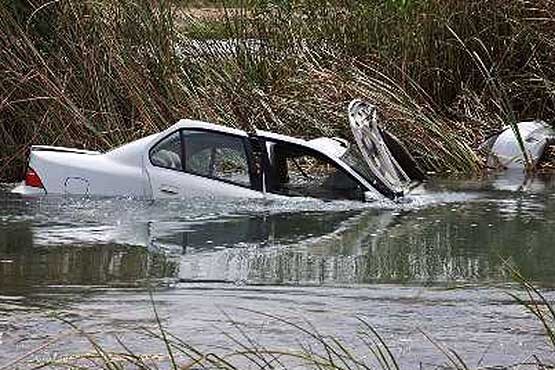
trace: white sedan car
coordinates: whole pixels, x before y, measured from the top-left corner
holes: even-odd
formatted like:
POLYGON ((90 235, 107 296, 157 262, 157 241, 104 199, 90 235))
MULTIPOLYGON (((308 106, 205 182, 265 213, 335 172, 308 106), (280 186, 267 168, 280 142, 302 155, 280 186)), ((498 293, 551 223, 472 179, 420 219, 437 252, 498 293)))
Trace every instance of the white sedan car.
POLYGON ((349 119, 357 145, 351 145, 344 139, 323 137, 309 141, 259 130, 252 134, 233 128, 192 120, 184 119, 162 132, 135 141, 105 153, 84 150, 46 146, 32 146, 25 179, 13 192, 27 195, 46 194, 64 194, 137 197, 150 199, 191 197, 200 196, 258 198, 271 194, 329 199, 372 200, 385 197, 393 199, 403 196, 413 182, 407 173, 419 173, 413 168, 402 168, 399 162, 416 166, 398 144, 394 145, 404 160, 398 162, 384 141, 384 133, 378 126, 375 106, 356 100, 349 106, 349 119))

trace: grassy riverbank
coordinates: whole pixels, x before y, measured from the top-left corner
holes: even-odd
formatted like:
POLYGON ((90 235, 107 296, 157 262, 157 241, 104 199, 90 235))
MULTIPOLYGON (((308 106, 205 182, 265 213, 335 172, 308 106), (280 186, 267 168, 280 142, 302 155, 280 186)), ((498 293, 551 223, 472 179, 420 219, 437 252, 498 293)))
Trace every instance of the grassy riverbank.
POLYGON ((480 141, 506 123, 535 118, 551 121, 555 111, 555 22, 552 1, 409 1, 331 1, 324 6, 318 1, 246 1, 214 2, 123 0, 91 2, 63 1, 56 2, 5 0, 0 7, 0 182, 20 177, 28 143, 82 147, 104 150, 167 127, 181 117, 191 117, 248 129, 255 127, 312 138, 321 134, 349 137, 346 107, 351 98, 366 98, 380 106, 385 126, 399 136, 425 169, 441 172, 478 173, 482 164, 475 150, 480 141))

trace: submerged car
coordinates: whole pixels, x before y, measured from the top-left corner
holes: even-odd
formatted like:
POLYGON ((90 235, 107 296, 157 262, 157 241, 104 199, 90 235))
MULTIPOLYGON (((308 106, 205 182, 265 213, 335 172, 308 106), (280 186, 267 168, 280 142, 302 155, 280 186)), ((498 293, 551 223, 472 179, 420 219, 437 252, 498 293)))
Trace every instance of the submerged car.
POLYGON ((270 194, 328 199, 371 200, 382 198, 396 199, 404 195, 419 177, 415 163, 394 137, 379 128, 376 107, 357 99, 349 105, 349 118, 356 144, 351 144, 344 139, 323 137, 311 141, 259 130, 251 134, 241 130, 194 120, 181 120, 163 132, 140 139, 105 153, 59 147, 31 146, 25 180, 12 191, 22 194, 64 194, 137 197, 150 199, 204 196, 254 198, 260 198, 270 194))

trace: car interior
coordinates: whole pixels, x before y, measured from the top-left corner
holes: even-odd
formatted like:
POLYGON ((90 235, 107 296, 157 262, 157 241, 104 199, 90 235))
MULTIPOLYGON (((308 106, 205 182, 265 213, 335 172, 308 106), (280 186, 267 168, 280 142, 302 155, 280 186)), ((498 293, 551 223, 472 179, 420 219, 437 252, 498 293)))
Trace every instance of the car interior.
POLYGON ((262 182, 264 177, 267 192, 284 195, 311 197, 323 199, 341 199, 360 200, 364 199, 364 191, 359 183, 335 163, 316 151, 296 144, 264 140, 251 136, 249 151, 246 150, 243 138, 220 133, 190 130, 183 130, 169 136, 154 147, 151 153, 151 161, 153 165, 182 171, 255 189, 262 190, 262 182))

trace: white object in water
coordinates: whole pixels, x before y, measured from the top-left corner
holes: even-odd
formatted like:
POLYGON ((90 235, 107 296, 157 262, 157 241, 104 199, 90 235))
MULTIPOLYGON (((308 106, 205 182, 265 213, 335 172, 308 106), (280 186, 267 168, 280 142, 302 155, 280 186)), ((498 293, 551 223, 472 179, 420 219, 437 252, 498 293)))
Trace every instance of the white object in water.
POLYGON ((264 131, 249 135, 245 131, 199 121, 184 119, 162 132, 135 141, 105 153, 51 146, 31 146, 25 180, 12 192, 28 195, 53 194, 72 194, 137 197, 150 199, 204 196, 250 198, 260 198, 270 194, 331 199, 371 200, 386 197, 394 199, 404 194, 406 176, 381 138, 375 117, 375 108, 363 102, 357 101, 350 106, 349 116, 359 148, 351 145, 345 140, 336 138, 320 138, 309 141, 264 131), (369 109, 374 113, 371 122, 361 108, 369 109), (369 149, 374 144, 377 150, 369 149))
MULTIPOLYGON (((516 135, 511 127, 507 127, 498 135, 487 141, 485 145, 491 147, 487 163, 491 167, 501 166, 507 169, 524 169, 526 165, 526 161, 519 144, 516 135)), ((546 148, 549 143, 555 141, 555 131, 549 125, 542 121, 530 121, 526 122, 521 122, 517 124, 518 129, 524 145, 524 147, 530 161, 530 165, 535 166, 542 156, 546 148)))

